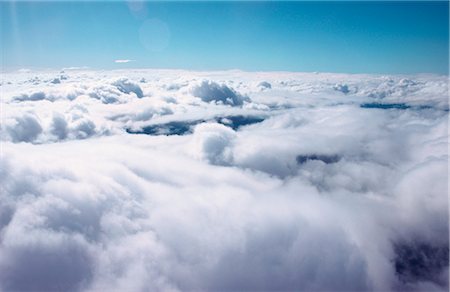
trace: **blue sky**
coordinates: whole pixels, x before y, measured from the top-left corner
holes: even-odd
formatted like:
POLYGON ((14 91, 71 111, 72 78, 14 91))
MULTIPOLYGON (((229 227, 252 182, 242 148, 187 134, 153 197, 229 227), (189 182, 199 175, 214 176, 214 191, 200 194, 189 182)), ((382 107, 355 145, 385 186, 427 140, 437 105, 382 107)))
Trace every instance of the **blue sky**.
POLYGON ((342 2, 168 2, 84 2, 1 2, 1 41, 3 69, 14 70, 21 68, 54 68, 87 66, 91 68, 176 68, 202 70, 237 69, 253 71, 267 70, 363 73, 431 73, 448 74, 449 18, 448 2, 358 2, 352 1, 342 2), (114 60, 133 60, 127 63, 115 63, 114 60))

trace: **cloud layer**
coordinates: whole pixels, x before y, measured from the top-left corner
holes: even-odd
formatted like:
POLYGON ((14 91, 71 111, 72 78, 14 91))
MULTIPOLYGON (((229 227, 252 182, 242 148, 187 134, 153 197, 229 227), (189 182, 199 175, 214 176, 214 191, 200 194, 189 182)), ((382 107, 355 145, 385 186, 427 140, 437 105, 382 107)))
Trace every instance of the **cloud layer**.
POLYGON ((49 290, 83 291, 88 290, 138 291, 147 290, 345 290, 448 291, 448 78, 439 76, 390 76, 265 72, 261 73, 160 71, 145 70, 107 71, 61 71, 5 73, 0 88, 2 95, 1 108, 0 291, 49 290))

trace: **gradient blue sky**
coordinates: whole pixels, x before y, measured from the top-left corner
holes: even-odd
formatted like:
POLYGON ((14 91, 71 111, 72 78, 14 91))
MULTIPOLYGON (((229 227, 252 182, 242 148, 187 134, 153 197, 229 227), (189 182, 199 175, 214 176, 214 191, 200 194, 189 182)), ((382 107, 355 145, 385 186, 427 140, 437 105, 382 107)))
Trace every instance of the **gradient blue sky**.
POLYGON ((162 2, 101 2, 7 2, 1 2, 1 32, 2 66, 4 70, 15 70, 21 68, 58 68, 76 66, 110 69, 119 68, 176 68, 202 70, 237 69, 256 71, 265 70, 338 72, 355 73, 431 73, 448 74, 449 22, 448 2, 354 2, 162 2), (127 63, 114 63, 118 59, 134 60, 127 63))

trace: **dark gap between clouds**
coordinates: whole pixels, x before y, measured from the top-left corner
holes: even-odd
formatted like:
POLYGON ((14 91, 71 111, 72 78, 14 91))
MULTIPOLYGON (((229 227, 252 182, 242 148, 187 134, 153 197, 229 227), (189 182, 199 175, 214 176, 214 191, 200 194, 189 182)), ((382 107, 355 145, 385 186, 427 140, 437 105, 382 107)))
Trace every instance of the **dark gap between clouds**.
POLYGON ((254 124, 259 123, 265 120, 265 118, 258 116, 250 116, 237 115, 233 116, 216 117, 209 120, 203 119, 187 121, 174 121, 166 123, 161 124, 157 124, 144 127, 140 130, 136 130, 126 129, 127 133, 132 134, 160 135, 183 135, 187 134, 192 133, 193 127, 200 123, 209 122, 216 122, 231 128, 236 131, 240 129, 241 127, 254 124))
POLYGON ((374 109, 395 109, 404 110, 409 109, 418 110, 431 109, 434 107, 427 105, 412 106, 404 103, 364 103, 360 105, 361 108, 374 109))
POLYGON ((434 246, 424 242, 403 242, 401 243, 395 243, 394 248, 395 256, 393 260, 397 277, 404 283, 422 281, 428 281, 439 282, 439 276, 449 264, 449 249, 448 245, 438 246, 434 246))

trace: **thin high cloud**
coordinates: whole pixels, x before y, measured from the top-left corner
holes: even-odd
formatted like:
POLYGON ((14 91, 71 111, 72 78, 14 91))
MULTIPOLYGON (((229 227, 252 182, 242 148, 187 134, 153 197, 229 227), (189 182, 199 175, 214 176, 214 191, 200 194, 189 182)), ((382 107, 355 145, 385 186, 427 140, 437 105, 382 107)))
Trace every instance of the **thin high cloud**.
POLYGON ((124 59, 118 59, 113 61, 116 63, 128 63, 133 62, 136 60, 124 59))

